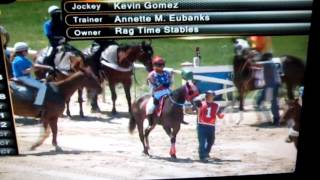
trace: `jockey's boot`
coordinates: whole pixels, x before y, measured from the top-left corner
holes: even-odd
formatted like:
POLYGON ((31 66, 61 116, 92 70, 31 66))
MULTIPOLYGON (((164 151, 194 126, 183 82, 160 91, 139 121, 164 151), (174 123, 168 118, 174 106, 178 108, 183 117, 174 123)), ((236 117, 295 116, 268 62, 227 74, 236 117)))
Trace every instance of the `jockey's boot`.
POLYGON ((148 114, 147 117, 149 124, 149 126, 152 126, 154 122, 153 114, 148 114))

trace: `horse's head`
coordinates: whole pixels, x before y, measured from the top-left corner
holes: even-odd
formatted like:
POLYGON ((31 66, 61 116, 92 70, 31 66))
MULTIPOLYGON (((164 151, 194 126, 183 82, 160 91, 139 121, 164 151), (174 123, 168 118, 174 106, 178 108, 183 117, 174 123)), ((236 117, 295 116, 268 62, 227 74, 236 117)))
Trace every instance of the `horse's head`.
POLYGON ((243 39, 235 39, 233 43, 235 50, 236 55, 238 56, 242 55, 242 54, 245 49, 249 49, 250 47, 249 43, 247 43, 249 42, 243 39))
POLYGON ((83 77, 84 82, 84 86, 92 91, 94 91, 98 94, 102 92, 102 87, 101 87, 99 78, 95 75, 91 69, 91 67, 88 67, 84 68, 80 68, 80 72, 83 73, 84 77, 83 77))
POLYGON ((197 87, 193 82, 190 81, 186 82, 186 83, 184 87, 185 87, 185 98, 187 101, 191 101, 197 96, 200 94, 199 91, 198 87, 197 87))
POLYGON ((68 44, 65 44, 61 50, 62 52, 60 53, 68 53, 68 56, 66 57, 61 57, 64 58, 69 58, 70 66, 70 70, 76 71, 75 72, 80 70, 80 68, 83 68, 85 64, 85 57, 83 53, 79 50, 72 46, 68 44))
POLYGON ((288 108, 284 113, 282 119, 282 121, 288 123, 290 127, 291 127, 299 121, 300 117, 301 109, 301 105, 299 103, 299 99, 295 99, 288 102, 288 108))
POLYGON ((151 72, 153 68, 152 67, 152 60, 153 52, 154 52, 152 47, 151 44, 151 39, 149 43, 147 43, 144 41, 143 40, 140 47, 140 51, 139 58, 138 58, 140 61, 146 68, 148 72, 151 72))

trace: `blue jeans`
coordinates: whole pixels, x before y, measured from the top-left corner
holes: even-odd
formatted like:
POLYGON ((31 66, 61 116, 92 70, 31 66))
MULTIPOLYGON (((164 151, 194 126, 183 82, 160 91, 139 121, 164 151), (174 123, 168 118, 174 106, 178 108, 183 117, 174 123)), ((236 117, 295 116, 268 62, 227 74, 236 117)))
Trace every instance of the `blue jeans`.
MULTIPOLYGON (((272 88, 272 94, 271 107, 271 111, 273 115, 273 118, 274 122, 272 123, 278 124, 279 122, 280 117, 279 113, 278 96, 279 89, 279 85, 274 85, 274 86, 270 88, 272 88)), ((257 105, 259 108, 264 100, 265 100, 266 96, 266 89, 270 87, 267 87, 263 89, 260 95, 257 99, 257 105)))
POLYGON ((204 125, 202 124, 198 124, 197 129, 199 145, 198 153, 199 151, 199 158, 201 159, 205 159, 203 158, 209 157, 209 154, 211 150, 213 143, 214 145, 215 135, 215 126, 204 125))

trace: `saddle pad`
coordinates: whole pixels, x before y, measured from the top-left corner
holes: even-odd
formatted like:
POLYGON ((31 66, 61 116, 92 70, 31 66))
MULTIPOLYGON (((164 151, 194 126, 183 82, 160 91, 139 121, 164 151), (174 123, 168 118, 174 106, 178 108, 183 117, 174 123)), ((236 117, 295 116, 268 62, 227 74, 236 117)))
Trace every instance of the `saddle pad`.
POLYGON ((117 45, 111 45, 109 46, 102 52, 101 57, 101 61, 106 61, 113 64, 117 64, 118 53, 117 53, 119 46, 117 45))
POLYGON ((34 91, 35 91, 34 88, 30 87, 28 87, 18 84, 15 82, 11 82, 10 85, 9 85, 12 91, 12 96, 17 97, 17 98, 22 99, 26 101, 33 101, 34 99, 35 94, 34 91))
MULTIPOLYGON (((36 88, 31 87, 18 84, 15 82, 11 82, 10 85, 10 87, 12 91, 12 96, 13 96, 25 101, 34 101, 36 96, 37 90, 36 88)), ((65 101, 61 95, 60 96, 59 90, 53 83, 50 83, 46 84, 47 88, 45 96, 45 101, 51 101, 56 103, 60 103, 64 104, 65 101)))

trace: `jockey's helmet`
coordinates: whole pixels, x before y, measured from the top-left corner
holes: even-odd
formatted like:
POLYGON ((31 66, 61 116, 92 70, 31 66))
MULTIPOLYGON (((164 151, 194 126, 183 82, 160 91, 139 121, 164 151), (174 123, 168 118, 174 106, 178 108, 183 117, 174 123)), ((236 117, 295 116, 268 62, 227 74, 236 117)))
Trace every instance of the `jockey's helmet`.
POLYGON ((154 56, 152 60, 152 64, 155 65, 165 65, 165 62, 163 58, 159 56, 154 56))
POLYGON ((27 51, 29 48, 28 44, 24 42, 18 42, 14 44, 14 52, 16 52, 27 51))
POLYGON ((58 6, 54 5, 50 6, 48 9, 48 13, 51 14, 58 10, 60 10, 60 8, 58 6))

